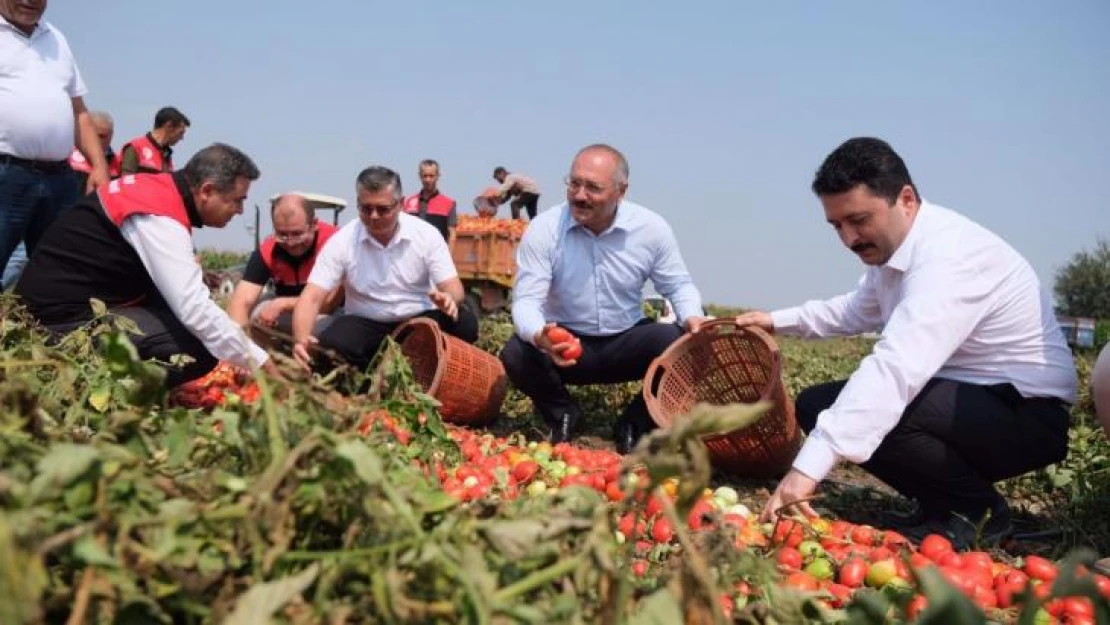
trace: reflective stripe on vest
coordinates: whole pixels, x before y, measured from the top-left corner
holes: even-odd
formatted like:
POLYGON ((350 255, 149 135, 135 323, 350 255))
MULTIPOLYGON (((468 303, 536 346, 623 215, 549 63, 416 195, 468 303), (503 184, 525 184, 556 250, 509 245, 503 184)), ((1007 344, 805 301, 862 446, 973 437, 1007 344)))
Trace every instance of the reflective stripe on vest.
MULTIPOLYGON (((80 151, 75 147, 68 160, 70 167, 75 171, 88 174, 92 170, 91 165, 80 151)), ((115 178, 119 176, 121 172, 121 165, 122 161, 119 154, 113 154, 112 159, 108 162, 109 176, 115 178)))

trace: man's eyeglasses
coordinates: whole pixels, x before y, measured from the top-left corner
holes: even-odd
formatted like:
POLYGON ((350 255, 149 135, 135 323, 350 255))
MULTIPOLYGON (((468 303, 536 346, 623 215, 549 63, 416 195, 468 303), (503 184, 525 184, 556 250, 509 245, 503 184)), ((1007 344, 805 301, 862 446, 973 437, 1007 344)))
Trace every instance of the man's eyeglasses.
POLYGON ((274 238, 279 242, 290 244, 295 244, 303 242, 309 239, 313 233, 313 229, 310 229, 305 231, 292 233, 274 233, 274 238))
POLYGON ((568 176, 564 178, 564 183, 570 192, 576 192, 580 189, 584 189, 588 195, 599 195, 604 193, 610 189, 610 187, 606 187, 590 181, 584 181, 568 176))
POLYGON ((376 214, 379 216, 383 216, 387 215, 399 205, 399 201, 395 201, 387 205, 359 205, 358 208, 360 214, 368 216, 372 214, 376 214))

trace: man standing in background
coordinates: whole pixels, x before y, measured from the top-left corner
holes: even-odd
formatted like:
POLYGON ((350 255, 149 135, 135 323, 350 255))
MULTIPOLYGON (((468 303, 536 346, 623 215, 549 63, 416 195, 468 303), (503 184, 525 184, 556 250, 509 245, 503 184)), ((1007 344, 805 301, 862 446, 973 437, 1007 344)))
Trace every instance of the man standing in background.
POLYGON ((122 174, 145 173, 160 173, 173 171, 172 154, 172 147, 183 139, 191 122, 182 112, 173 107, 164 107, 156 113, 153 130, 126 143, 121 150, 121 170, 122 174))
MULTIPOLYGON (((103 148, 110 178, 117 178, 120 174, 120 158, 113 150, 111 146, 114 135, 114 121, 109 113, 101 111, 91 111, 89 115, 101 144, 103 148)), ((78 149, 74 148, 69 159, 69 164, 74 173, 80 190, 86 188, 88 176, 92 169, 91 165, 78 149)))
MULTIPOLYGON (((109 177, 103 151, 83 100, 87 90, 65 36, 42 17, 47 5, 46 0, 0 0, 0 55, 5 67, 0 73, 0 265, 6 268, 13 253, 22 243, 27 256, 33 253, 38 240, 58 215, 77 201, 80 194, 107 182, 109 177), (78 188, 67 160, 75 144, 91 165, 85 189, 78 188)), ((4 276, 4 287, 14 280, 25 261, 25 255, 4 276)))
POLYGON ((455 200, 443 194, 438 190, 439 166, 435 160, 425 159, 419 165, 419 176, 422 187, 419 192, 408 197, 404 200, 404 211, 419 217, 437 228, 443 236, 445 240, 450 241, 450 236, 457 224, 456 205, 455 200))

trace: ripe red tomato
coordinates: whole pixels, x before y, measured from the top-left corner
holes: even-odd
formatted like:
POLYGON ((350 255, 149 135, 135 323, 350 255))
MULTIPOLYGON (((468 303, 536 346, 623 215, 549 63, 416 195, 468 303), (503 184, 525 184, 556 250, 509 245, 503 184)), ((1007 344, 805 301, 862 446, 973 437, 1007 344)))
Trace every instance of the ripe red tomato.
POLYGON ((803 558, 800 552, 796 549, 792 547, 784 547, 778 552, 776 560, 781 567, 787 570, 797 570, 801 568, 803 562, 803 558))
POLYGON ((583 350, 580 342, 576 341, 571 344, 571 346, 562 351, 560 355, 565 360, 577 360, 582 354, 583 350))
POLYGON ((953 551, 952 545, 949 539, 938 534, 929 534, 922 540, 919 551, 931 560, 938 562, 940 557, 953 551))
POLYGON ((1029 577, 1043 581, 1050 582, 1054 580, 1057 574, 1057 569, 1055 564, 1048 560, 1040 556, 1030 555, 1025 560, 1023 570, 1029 577))
POLYGON ((554 326, 545 330, 545 335, 552 343, 557 344, 569 342, 575 339, 573 336, 568 330, 558 326, 554 326))
POLYGON ((652 536, 656 543, 665 544, 669 543, 673 539, 674 533, 672 525, 669 519, 663 517, 655 519, 652 529, 652 536))
POLYGON ((636 560, 631 564, 631 569, 633 574, 638 577, 643 577, 647 574, 648 564, 645 560, 636 560))
POLYGON ((869 567, 867 563, 863 559, 857 558, 852 558, 845 562, 841 566, 838 578, 839 583, 850 588, 857 588, 862 586, 869 567))

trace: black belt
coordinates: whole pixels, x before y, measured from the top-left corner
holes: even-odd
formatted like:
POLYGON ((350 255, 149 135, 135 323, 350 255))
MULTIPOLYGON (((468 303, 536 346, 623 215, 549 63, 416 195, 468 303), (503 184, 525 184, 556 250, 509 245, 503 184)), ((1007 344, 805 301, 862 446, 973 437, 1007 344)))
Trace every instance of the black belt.
POLYGON ((0 154, 0 164, 5 165, 14 165, 40 172, 47 173, 56 173, 63 172, 70 169, 69 165, 67 160, 53 161, 44 161, 40 160, 26 159, 6 154, 0 154))

